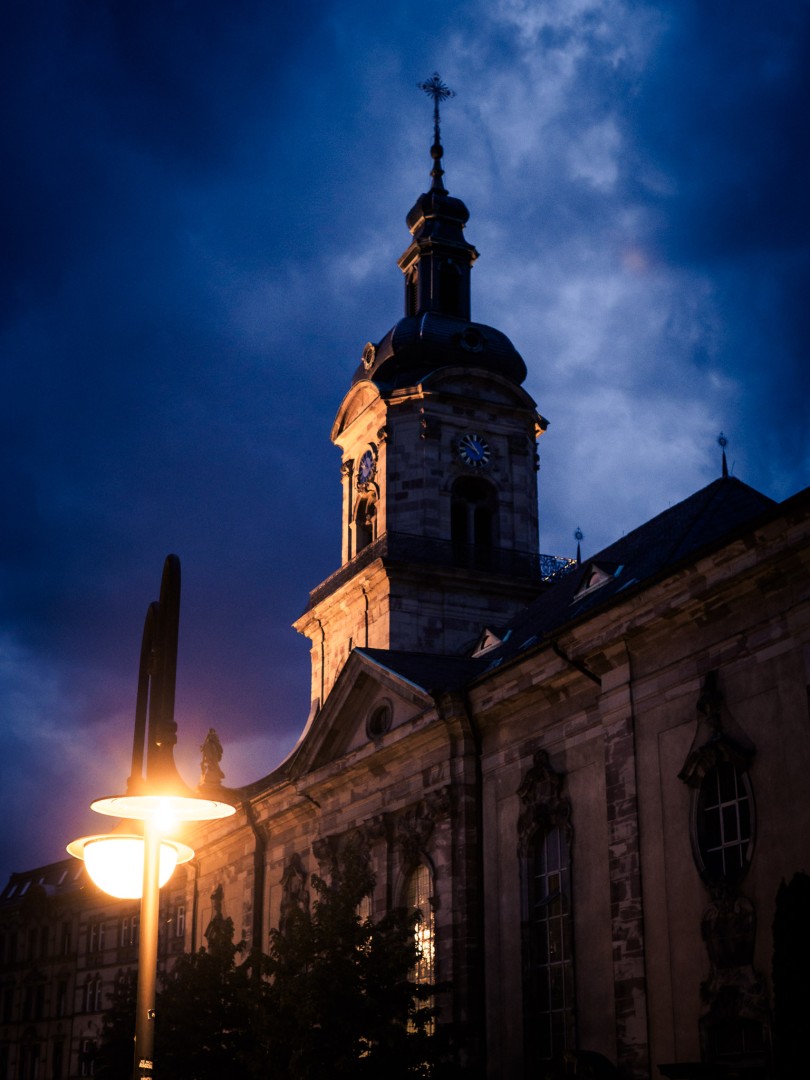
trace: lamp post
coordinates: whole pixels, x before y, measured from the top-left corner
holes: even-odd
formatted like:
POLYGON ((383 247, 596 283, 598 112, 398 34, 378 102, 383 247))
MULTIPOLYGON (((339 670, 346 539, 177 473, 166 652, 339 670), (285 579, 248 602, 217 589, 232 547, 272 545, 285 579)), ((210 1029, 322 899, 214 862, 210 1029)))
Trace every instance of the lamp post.
POLYGON ((180 587, 180 564, 177 555, 168 555, 164 564, 159 600, 148 606, 141 648, 131 771, 124 794, 95 799, 90 808, 99 813, 124 819, 110 834, 82 837, 67 846, 68 853, 84 860, 88 873, 98 886, 115 896, 141 899, 133 1079, 142 1080, 153 1077, 155 997, 156 986, 160 887, 169 879, 176 865, 193 858, 194 850, 170 836, 183 822, 220 819, 234 813, 236 809, 206 783, 202 793, 189 790, 178 773, 173 758, 177 727, 174 718, 180 587), (129 880, 121 881, 114 867, 127 869, 129 880))

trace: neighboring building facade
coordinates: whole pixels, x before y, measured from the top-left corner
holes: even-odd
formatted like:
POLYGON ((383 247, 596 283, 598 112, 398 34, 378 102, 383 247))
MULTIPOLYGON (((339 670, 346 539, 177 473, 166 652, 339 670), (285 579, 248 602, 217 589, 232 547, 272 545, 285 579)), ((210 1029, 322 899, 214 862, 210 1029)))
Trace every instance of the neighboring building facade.
MULTIPOLYGON (((779 885, 810 869, 810 543, 810 491, 778 504, 726 475, 578 566, 538 554, 535 440, 547 425, 522 387, 526 365, 503 333, 470 321, 470 270, 477 253, 464 237, 467 209, 444 190, 440 145, 435 144, 431 187, 407 217, 413 240, 400 261, 406 284, 405 316, 379 344, 367 346, 331 433, 342 452, 342 567, 315 590, 296 626, 312 643, 312 711, 295 751, 274 772, 239 791, 236 817, 200 827, 190 839, 197 857, 164 891, 167 962, 175 949, 200 947, 220 885, 223 909, 249 944, 266 949, 268 931, 309 898, 311 872, 326 871, 350 836, 365 842, 377 876, 372 915, 401 904, 422 909, 423 977, 447 985, 436 1001, 472 1074, 505 1080, 557 1073, 624 1077, 769 1076, 774 1038, 771 930, 779 885)), ((5 939, 0 1078, 74 1077, 89 1069, 100 999, 127 966, 133 911, 101 898, 67 862, 12 878, 0 901, 5 939), (69 924, 69 949, 60 952, 60 928, 69 924)))

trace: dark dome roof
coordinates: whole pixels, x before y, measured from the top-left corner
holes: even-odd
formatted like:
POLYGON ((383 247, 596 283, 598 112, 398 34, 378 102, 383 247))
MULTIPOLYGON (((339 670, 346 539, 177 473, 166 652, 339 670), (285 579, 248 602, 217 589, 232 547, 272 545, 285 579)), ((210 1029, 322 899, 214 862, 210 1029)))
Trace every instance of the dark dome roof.
POLYGON ((353 383, 363 379, 370 379, 380 386, 394 387, 414 384, 433 371, 443 367, 458 366, 492 371, 519 385, 524 381, 527 371, 525 363, 507 336, 495 328, 438 312, 426 312, 401 319, 376 346, 366 346, 361 363, 353 377, 353 383))

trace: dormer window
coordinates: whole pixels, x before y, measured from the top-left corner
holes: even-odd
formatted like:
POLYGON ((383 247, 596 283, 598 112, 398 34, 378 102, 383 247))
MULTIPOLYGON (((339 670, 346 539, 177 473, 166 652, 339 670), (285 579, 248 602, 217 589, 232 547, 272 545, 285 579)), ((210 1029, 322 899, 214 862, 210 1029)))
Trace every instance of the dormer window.
POLYGON ((574 595, 575 601, 597 590, 618 577, 623 568, 621 564, 615 564, 590 562, 586 566, 580 587, 574 595))

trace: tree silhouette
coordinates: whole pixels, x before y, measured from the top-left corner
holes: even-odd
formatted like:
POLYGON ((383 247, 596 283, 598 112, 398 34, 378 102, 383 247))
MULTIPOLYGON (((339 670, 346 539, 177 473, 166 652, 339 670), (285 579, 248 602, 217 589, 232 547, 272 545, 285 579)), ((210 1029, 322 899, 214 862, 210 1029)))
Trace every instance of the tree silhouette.
POLYGON ((414 984, 410 975, 419 957, 414 929, 418 915, 400 910, 389 913, 376 922, 357 913, 361 901, 372 892, 376 880, 358 845, 349 845, 333 866, 329 881, 313 874, 312 886, 317 896, 310 909, 292 909, 282 931, 273 931, 265 971, 270 979, 265 998, 266 1022, 273 1069, 287 1080, 310 1080, 327 1075, 338 1078, 440 1076, 440 1062, 447 1057, 443 1037, 432 1033, 434 1011, 427 1006, 436 988, 414 984))

